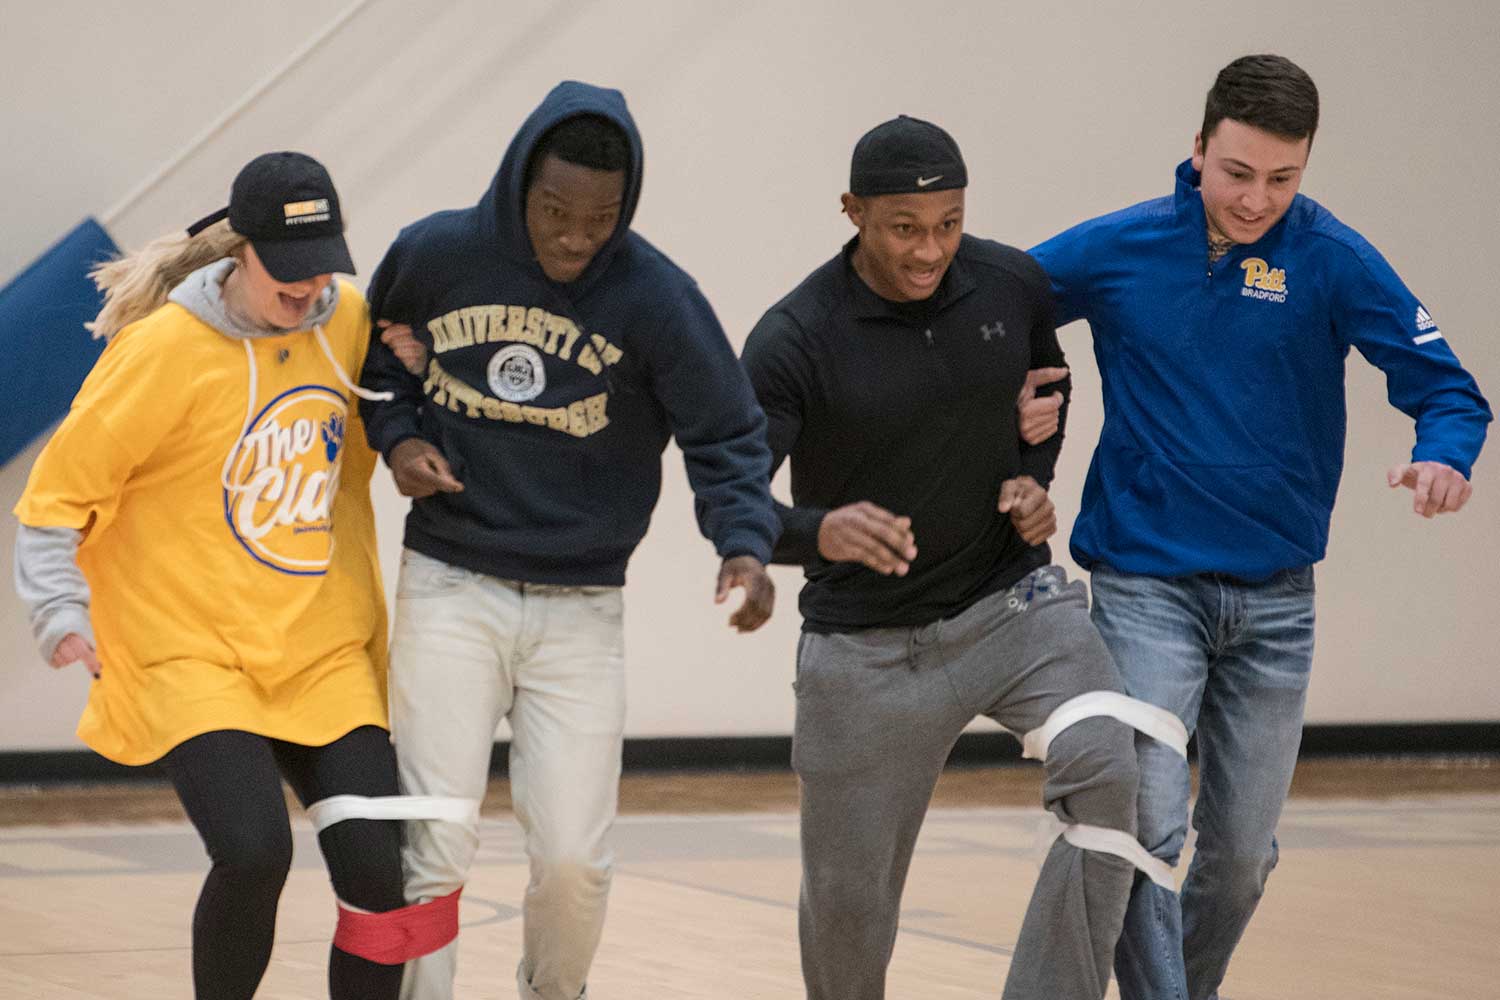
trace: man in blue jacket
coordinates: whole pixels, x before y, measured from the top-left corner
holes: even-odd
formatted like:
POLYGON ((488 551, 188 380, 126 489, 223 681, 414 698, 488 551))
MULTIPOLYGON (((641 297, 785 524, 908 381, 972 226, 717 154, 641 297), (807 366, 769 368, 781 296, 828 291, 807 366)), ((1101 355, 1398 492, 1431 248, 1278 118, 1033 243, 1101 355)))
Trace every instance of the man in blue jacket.
MULTIPOLYGON (((1390 485, 1413 488, 1415 509, 1426 517, 1459 510, 1471 494, 1468 476, 1485 438, 1491 410, 1424 308, 1370 244, 1315 202, 1297 193, 1318 119, 1317 89, 1306 73, 1283 57, 1241 57, 1219 72, 1190 159, 1177 168, 1175 194, 1077 225, 1031 251, 1050 274, 1059 323, 1088 319, 1102 378, 1105 416, 1071 541, 1072 556, 1092 573, 1095 619, 1133 696, 1170 710, 1197 734, 1200 768, 1196 852, 1179 895, 1138 877, 1115 960, 1124 1000, 1213 997, 1278 857, 1274 832, 1296 761, 1313 646, 1314 563, 1323 558, 1342 464, 1345 430, 1344 367, 1351 346, 1386 373, 1391 402, 1417 422, 1412 461, 1390 470, 1390 485)), ((1188 829, 1189 774, 1186 760, 1140 739, 1140 840, 1154 856, 1175 865, 1188 829)))
MULTIPOLYGON (((642 184, 641 137, 619 92, 567 81, 555 88, 520 128, 478 207, 435 214, 403 230, 371 280, 370 308, 402 335, 373 339, 363 382, 395 398, 362 406, 371 444, 386 456, 401 492, 411 497, 391 648, 391 716, 405 794, 479 801, 484 795, 494 731, 502 716, 511 723, 510 783, 531 866, 518 985, 525 1000, 575 1000, 581 996, 602 928, 612 860, 605 839, 616 810, 624 712, 621 586, 629 557, 645 533, 660 490, 662 449, 673 436, 683 451, 701 529, 723 558, 716 598, 741 585, 747 598, 730 623, 747 632, 770 617, 773 589, 765 570, 780 526, 769 495, 765 418, 713 312, 691 278, 629 227, 642 184), (421 374, 411 374, 391 345, 399 346, 421 374)), ((408 899, 415 904, 460 891, 478 845, 476 809, 465 818, 409 823, 405 853, 408 899)), ((440 999, 452 996, 455 945, 411 963, 403 996, 440 999)))

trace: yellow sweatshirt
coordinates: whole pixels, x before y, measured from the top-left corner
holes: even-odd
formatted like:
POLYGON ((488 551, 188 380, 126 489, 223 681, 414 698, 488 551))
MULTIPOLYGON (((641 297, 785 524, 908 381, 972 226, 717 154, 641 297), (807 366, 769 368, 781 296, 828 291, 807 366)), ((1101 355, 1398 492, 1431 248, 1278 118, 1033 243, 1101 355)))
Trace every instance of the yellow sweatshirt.
MULTIPOLYGON (((78 736, 97 752, 122 764, 147 764, 194 735, 234 728, 305 745, 325 745, 360 725, 385 725, 386 621, 369 490, 375 459, 342 381, 311 330, 239 341, 223 334, 174 301, 116 335, 81 388, 68 414, 38 459, 15 513, 25 526, 74 528, 85 534, 76 558, 92 590, 90 612, 102 668, 78 727, 78 736)), ((337 309, 322 329, 343 373, 359 373, 368 343, 369 320, 364 300, 352 286, 341 282, 337 309)))

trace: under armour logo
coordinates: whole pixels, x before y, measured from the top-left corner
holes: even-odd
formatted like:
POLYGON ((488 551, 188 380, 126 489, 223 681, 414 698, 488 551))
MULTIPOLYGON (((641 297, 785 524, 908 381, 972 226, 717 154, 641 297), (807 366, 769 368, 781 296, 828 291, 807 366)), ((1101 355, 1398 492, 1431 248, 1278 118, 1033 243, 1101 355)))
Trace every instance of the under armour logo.
POLYGON ((989 342, 994 337, 1004 338, 1006 334, 1006 330, 1002 322, 996 321, 995 323, 983 325, 980 328, 984 341, 989 342))

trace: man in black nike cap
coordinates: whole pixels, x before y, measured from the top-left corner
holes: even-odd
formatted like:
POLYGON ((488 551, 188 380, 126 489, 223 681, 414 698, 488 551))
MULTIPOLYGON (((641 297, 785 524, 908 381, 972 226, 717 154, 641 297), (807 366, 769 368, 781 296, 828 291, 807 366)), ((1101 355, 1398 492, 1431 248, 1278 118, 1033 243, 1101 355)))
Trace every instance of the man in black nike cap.
POLYGON ((1045 544, 1057 525, 1048 492, 1061 435, 1034 447, 1020 442, 1012 402, 1024 391, 1053 382, 1064 419, 1069 385, 1054 327, 1048 278, 1030 257, 1012 247, 962 234, 968 172, 955 140, 937 125, 902 115, 869 131, 855 147, 843 209, 859 232, 841 251, 765 314, 748 339, 743 358, 768 422, 774 467, 791 460, 793 505, 779 507, 784 530, 773 559, 804 566, 793 760, 801 785, 802 884, 799 929, 808 1000, 881 1000, 905 878, 935 782, 961 730, 982 713, 1025 738, 1026 754, 1045 760, 1044 802, 1068 827, 1048 851, 1020 932, 1003 996, 1097 1000, 1104 995, 1136 863, 1134 726, 1154 725, 1124 695, 1110 657, 1089 621, 1084 584, 1068 581, 1045 544))

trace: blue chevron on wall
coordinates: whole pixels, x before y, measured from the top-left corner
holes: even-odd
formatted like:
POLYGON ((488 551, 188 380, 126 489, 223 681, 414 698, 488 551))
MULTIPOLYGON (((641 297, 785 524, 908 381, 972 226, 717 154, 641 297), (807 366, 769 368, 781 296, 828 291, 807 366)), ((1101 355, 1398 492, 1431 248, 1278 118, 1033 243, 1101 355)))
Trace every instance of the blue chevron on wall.
POLYGON ((87 273, 93 266, 117 252, 117 245, 98 222, 91 218, 79 224, 0 290, 0 466, 10 461, 61 417, 104 347, 83 326, 99 312, 103 300, 87 273))

